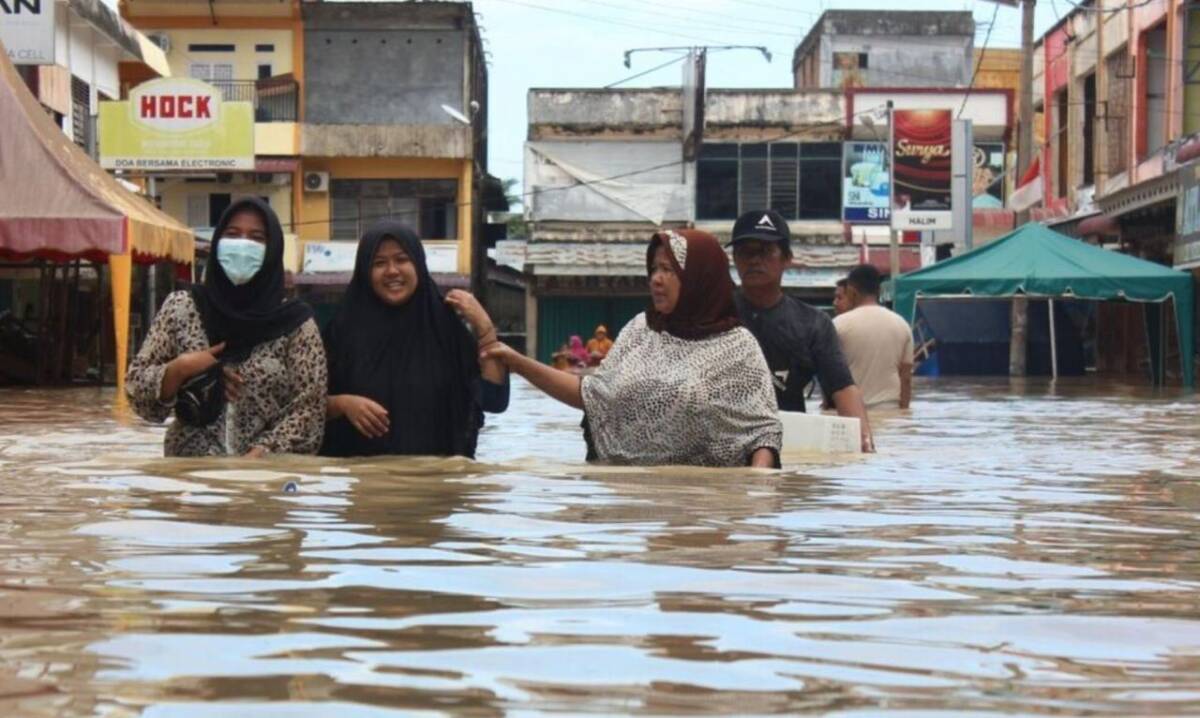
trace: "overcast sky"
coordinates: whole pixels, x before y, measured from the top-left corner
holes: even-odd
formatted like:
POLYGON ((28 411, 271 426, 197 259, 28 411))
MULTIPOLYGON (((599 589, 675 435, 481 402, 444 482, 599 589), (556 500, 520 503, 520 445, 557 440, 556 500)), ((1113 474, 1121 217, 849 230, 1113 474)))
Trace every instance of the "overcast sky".
MULTIPOLYGON (((769 64, 758 52, 734 51, 710 54, 707 69, 708 87, 790 87, 792 51, 824 9, 855 9, 894 8, 898 0, 474 0, 489 54, 490 109, 489 171, 498 177, 522 177, 522 147, 526 133, 525 97, 530 87, 602 87, 674 58, 668 53, 634 54, 631 70, 623 66, 623 52, 631 48, 707 44, 766 45, 774 57, 769 64)), ((996 22, 987 46, 1018 47, 1020 42, 1020 10, 977 0, 902 0, 905 10, 972 10, 977 24, 976 47, 982 46, 994 12, 996 22)), ((630 87, 679 85, 682 67, 677 63, 622 85, 630 87)), ((1070 8, 1070 0, 1044 0, 1038 4, 1036 34, 1040 35, 1070 8)))
MULTIPOLYGON (((522 176, 522 147, 526 133, 525 95, 530 87, 602 87, 672 59, 672 53, 642 53, 633 57, 631 70, 622 66, 624 50, 642 47, 745 44, 767 46, 774 57, 770 63, 754 51, 734 51, 710 54, 707 69, 709 87, 791 87, 791 58, 794 48, 824 9, 893 9, 898 5, 914 10, 972 10, 977 23, 976 47, 982 46, 994 13, 997 21, 987 44, 994 47, 1018 47, 1020 38, 1020 11, 981 0, 474 0, 489 56, 490 107, 489 172, 502 178, 522 176)), ((1038 3, 1036 33, 1040 35, 1071 7, 1071 0, 1043 0, 1038 3)), ((678 85, 682 74, 679 62, 621 86, 678 85)))

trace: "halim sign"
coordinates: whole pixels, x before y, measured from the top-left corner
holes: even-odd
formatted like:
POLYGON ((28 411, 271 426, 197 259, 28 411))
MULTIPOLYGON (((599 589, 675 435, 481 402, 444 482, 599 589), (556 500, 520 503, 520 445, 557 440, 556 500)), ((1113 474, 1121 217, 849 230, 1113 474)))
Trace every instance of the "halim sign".
POLYGON ((55 20, 56 0, 0 0, 0 39, 7 51, 9 59, 16 65, 49 65, 55 63, 55 20))
POLYGON ((101 102, 99 119, 100 141, 100 165, 107 169, 150 170, 185 170, 220 171, 251 170, 255 167, 254 146, 254 116, 252 102, 225 102, 221 90, 200 80, 188 78, 163 78, 141 84, 132 90, 127 101, 101 102))

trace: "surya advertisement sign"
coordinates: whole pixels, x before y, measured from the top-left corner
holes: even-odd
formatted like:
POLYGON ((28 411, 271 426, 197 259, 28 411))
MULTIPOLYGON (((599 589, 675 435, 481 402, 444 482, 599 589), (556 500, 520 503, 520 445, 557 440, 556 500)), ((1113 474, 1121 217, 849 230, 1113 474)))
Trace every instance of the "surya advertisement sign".
POLYGON ((4 46, 10 60, 16 65, 48 65, 55 63, 55 18, 56 0, 0 0, 0 41, 4 46))
POLYGON ((144 83, 131 91, 127 101, 101 103, 99 120, 101 165, 108 169, 167 171, 171 170, 226 171, 254 169, 254 115, 252 102, 225 102, 220 89, 202 81, 188 78, 165 78, 144 83))
POLYGON ((899 230, 943 230, 952 228, 951 197, 952 164, 951 157, 953 116, 951 110, 894 110, 892 120, 893 164, 892 227, 899 230))

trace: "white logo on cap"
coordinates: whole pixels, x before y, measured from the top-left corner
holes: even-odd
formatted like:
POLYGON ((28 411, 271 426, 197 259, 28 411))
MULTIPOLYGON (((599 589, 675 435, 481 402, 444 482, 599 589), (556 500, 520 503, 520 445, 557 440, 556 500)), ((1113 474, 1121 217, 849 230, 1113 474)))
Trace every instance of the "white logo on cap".
POLYGON ((765 226, 772 230, 776 230, 775 226, 771 220, 768 215, 764 214, 756 226, 760 228, 765 226))

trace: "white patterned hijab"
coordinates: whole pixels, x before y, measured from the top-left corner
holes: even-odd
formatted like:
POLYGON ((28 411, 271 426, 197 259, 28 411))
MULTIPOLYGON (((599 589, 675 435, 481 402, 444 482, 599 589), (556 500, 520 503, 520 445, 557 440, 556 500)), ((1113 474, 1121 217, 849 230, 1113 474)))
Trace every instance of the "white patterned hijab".
POLYGON ((701 339, 723 332, 740 325, 733 298, 734 286, 730 275, 727 255, 715 236, 699 229, 663 230, 652 237, 647 250, 647 273, 651 272, 655 253, 660 246, 666 246, 673 267, 681 282, 679 301, 669 316, 661 314, 651 306, 646 310, 647 324, 654 331, 665 332, 682 339, 701 339))

